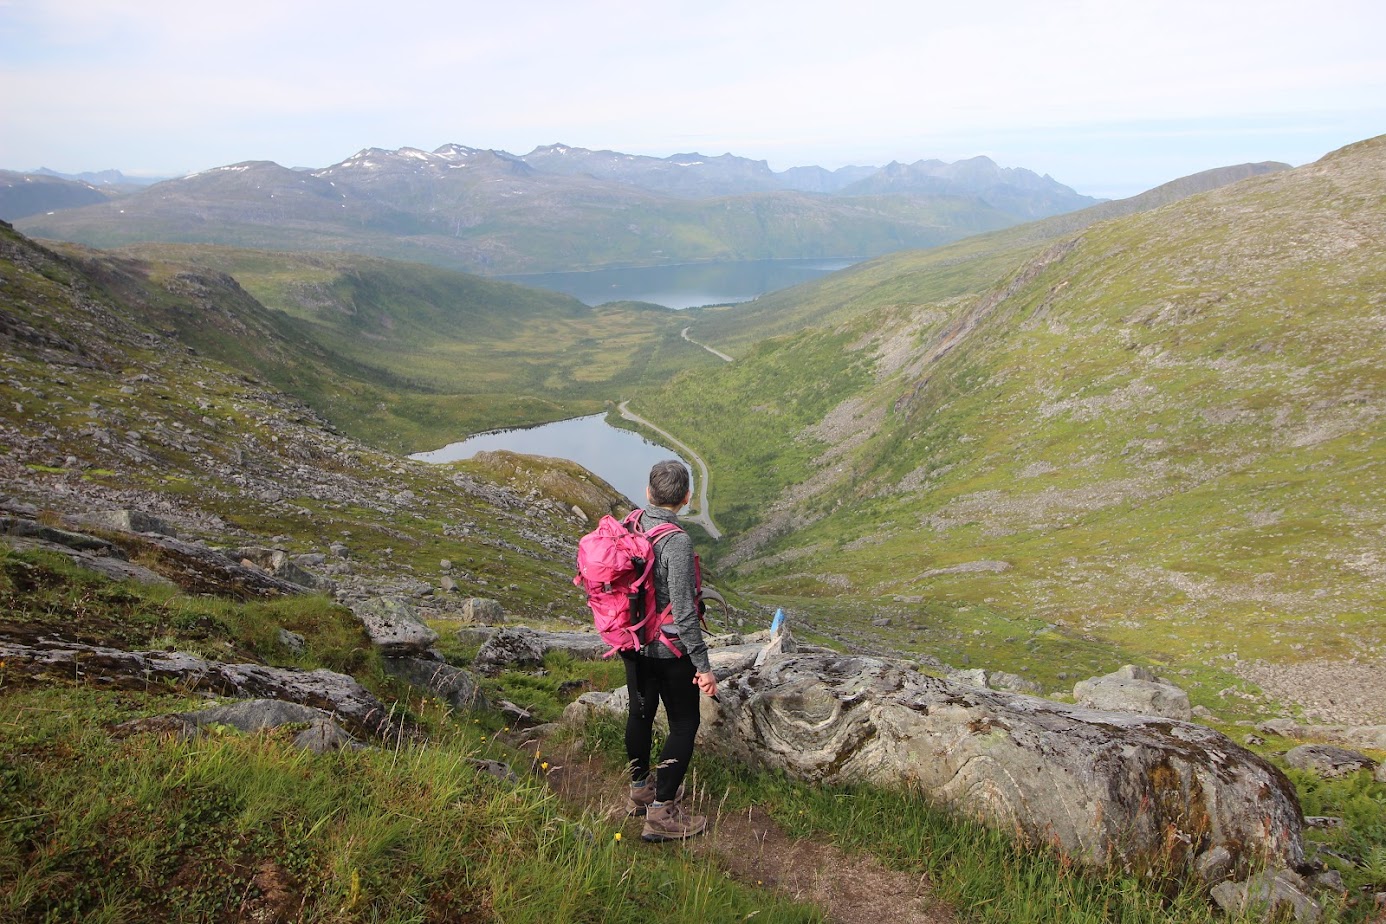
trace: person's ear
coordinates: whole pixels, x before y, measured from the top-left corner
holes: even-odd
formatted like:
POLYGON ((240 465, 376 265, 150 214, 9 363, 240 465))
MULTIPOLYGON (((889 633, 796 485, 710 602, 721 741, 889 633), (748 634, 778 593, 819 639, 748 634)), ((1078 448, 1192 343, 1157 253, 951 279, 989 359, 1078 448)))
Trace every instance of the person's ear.
POLYGON ((647 503, 653 503, 653 499, 651 489, 648 484, 645 491, 647 503))

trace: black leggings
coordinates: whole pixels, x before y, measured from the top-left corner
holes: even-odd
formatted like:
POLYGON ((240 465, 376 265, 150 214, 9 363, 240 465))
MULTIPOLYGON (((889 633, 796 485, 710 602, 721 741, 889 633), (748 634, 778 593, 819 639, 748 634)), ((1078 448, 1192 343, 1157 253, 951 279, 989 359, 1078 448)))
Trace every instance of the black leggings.
POLYGON ((669 733, 660 754, 657 776, 656 800, 663 802, 673 800, 688 770, 700 721, 700 689, 694 682, 695 670, 689 657, 655 658, 623 652, 630 702, 625 738, 632 782, 644 780, 649 773, 654 721, 659 701, 663 701, 669 725, 669 733))

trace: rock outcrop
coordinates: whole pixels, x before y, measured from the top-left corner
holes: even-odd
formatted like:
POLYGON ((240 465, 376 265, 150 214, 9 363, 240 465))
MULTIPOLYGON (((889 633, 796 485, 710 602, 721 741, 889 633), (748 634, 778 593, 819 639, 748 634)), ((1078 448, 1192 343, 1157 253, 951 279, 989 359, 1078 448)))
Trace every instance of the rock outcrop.
POLYGON ((381 664, 386 673, 414 686, 427 691, 447 702, 457 710, 481 709, 487 707, 487 700, 473 676, 466 671, 450 665, 443 661, 420 657, 384 657, 381 664))
POLYGON ((494 625, 504 622, 504 611, 499 601, 487 598, 472 597, 463 600, 460 609, 462 618, 478 624, 487 625, 494 625))
POLYGON ((1313 772, 1327 778, 1342 778, 1363 770, 1372 771, 1377 768, 1377 762, 1359 753, 1335 746, 1308 744, 1293 748, 1285 756, 1286 762, 1292 767, 1313 772))
POLYGON ((1188 722, 1192 719, 1192 709, 1187 693, 1176 686, 1160 679, 1150 669, 1127 665, 1112 674, 1081 681, 1074 686, 1073 694, 1077 705, 1100 710, 1126 712, 1170 718, 1188 722))
POLYGON ((1223 882, 1213 887, 1211 896, 1217 905, 1231 915, 1259 914, 1262 920, 1283 919, 1282 915, 1288 912, 1298 921, 1313 922, 1322 914, 1322 906, 1309 895, 1310 887, 1299 875, 1290 870, 1266 870, 1243 882, 1223 882))
POLYGON ((490 636, 482 646, 473 662, 474 669, 485 674, 494 674, 507 667, 530 667, 542 664, 545 655, 554 651, 566 652, 576 658, 586 660, 599 658, 611 648, 596 633, 576 632, 539 632, 523 626, 502 628, 490 636))
POLYGON ((309 671, 210 661, 178 652, 134 651, 63 642, 22 645, 0 640, 0 659, 6 663, 6 670, 29 678, 84 682, 98 687, 142 690, 164 682, 176 682, 182 689, 210 691, 219 695, 271 699, 315 707, 332 714, 352 731, 368 737, 390 738, 403 734, 403 728, 391 718, 389 709, 352 677, 324 669, 309 671))
POLYGON ((294 739, 295 746, 320 754, 341 749, 359 750, 364 746, 335 723, 330 713, 320 709, 273 699, 252 699, 198 711, 141 718, 123 723, 114 730, 119 734, 132 734, 142 732, 170 733, 183 738, 194 737, 210 726, 223 725, 250 732, 272 729, 287 725, 307 725, 294 739))
POLYGON ((1272 734, 1293 739, 1309 741, 1330 742, 1352 747, 1386 751, 1386 725, 1353 726, 1345 725, 1301 725, 1290 719, 1273 719, 1256 725, 1257 730, 1264 734, 1272 734))
MULTIPOLYGON (((1211 729, 1167 719, 1083 709, 1035 698, 954 684, 921 674, 899 661, 814 652, 777 654, 722 679, 719 701, 703 700, 705 743, 751 765, 781 770, 796 778, 825 783, 867 782, 913 788, 924 797, 1008 831, 1020 831, 1038 843, 1053 844, 1085 863, 1133 869, 1189 861, 1242 878, 1257 863, 1289 868, 1303 861, 1302 817, 1291 783, 1270 764, 1211 729)), ((614 708, 620 697, 597 701, 589 695, 591 708, 614 708)))
POLYGON ((231 549, 227 551, 228 557, 243 564, 249 563, 283 579, 310 590, 330 594, 336 589, 332 581, 310 571, 292 559, 286 551, 255 546, 231 549))
POLYGON ((426 655, 438 638, 437 633, 422 622, 416 609, 406 601, 396 597, 383 596, 369 599, 352 607, 353 612, 361 622, 373 643, 388 657, 406 657, 426 655))
POLYGON ((178 530, 164 520, 138 510, 128 509, 111 510, 91 512, 76 518, 77 522, 94 527, 127 532, 158 534, 173 538, 178 538, 178 530))

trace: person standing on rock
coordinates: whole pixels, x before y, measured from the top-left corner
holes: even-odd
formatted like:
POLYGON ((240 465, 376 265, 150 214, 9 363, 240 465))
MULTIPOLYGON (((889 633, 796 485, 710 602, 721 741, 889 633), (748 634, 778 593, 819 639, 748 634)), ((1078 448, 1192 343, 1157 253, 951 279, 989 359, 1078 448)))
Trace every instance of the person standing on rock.
MULTIPOLYGON (((631 775, 628 814, 646 816, 642 837, 648 841, 678 840, 704 833, 707 818, 689 814, 683 803, 683 782, 691 760, 700 719, 700 693, 715 697, 718 688, 703 637, 696 592, 696 575, 692 539, 680 529, 656 539, 654 569, 656 614, 671 606, 672 621, 660 628, 668 642, 655 640, 636 652, 623 652, 630 701, 625 740, 631 775), (654 722, 659 701, 663 701, 670 729, 655 769, 650 764, 654 722)), ((638 529, 647 532, 662 523, 677 523, 677 513, 691 500, 689 471, 680 460, 669 460, 655 464, 650 473, 647 494, 649 504, 638 521, 638 529)))

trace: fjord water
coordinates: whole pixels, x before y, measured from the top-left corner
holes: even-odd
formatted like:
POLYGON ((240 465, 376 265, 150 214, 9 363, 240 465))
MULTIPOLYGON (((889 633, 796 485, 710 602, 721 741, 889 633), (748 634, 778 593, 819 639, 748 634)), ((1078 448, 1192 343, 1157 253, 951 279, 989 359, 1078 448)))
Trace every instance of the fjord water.
POLYGON ((585 467, 609 483, 635 504, 644 505, 649 469, 658 461, 680 457, 673 450, 650 441, 636 433, 607 425, 603 415, 592 415, 529 428, 492 431, 431 451, 414 454, 410 458, 436 463, 451 462, 470 458, 480 451, 498 450, 568 459, 585 467))
POLYGON ((624 300, 647 302, 678 310, 702 306, 740 303, 770 292, 813 280, 858 262, 853 258, 818 260, 769 260, 703 263, 555 273, 502 276, 507 281, 569 294, 590 306, 624 300))

